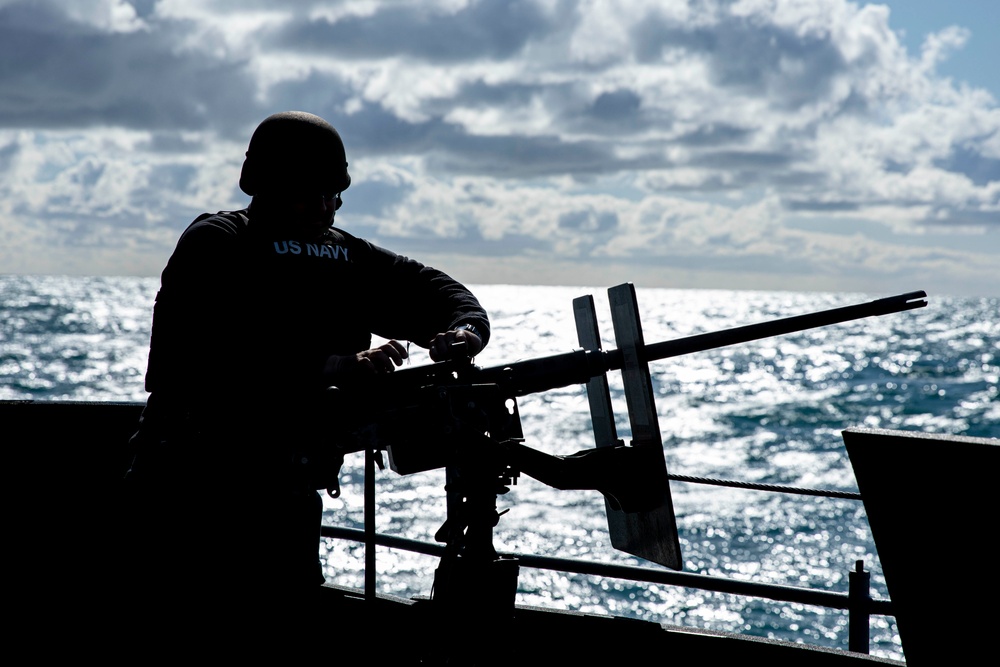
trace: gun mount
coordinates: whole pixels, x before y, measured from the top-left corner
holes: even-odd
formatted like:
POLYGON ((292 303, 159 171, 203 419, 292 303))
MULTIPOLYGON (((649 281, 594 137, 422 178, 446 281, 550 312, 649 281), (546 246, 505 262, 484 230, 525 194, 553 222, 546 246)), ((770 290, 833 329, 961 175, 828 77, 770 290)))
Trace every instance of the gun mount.
POLYGON ((390 466, 399 475, 446 468, 447 519, 435 537, 447 546, 435 578, 434 597, 453 613, 500 613, 513 608, 517 576, 517 562, 499 558, 492 544, 492 532, 499 520, 495 501, 523 473, 557 489, 592 489, 604 494, 613 547, 673 569, 681 569, 680 549, 648 364, 658 360, 863 318, 884 315, 927 306, 923 290, 864 303, 646 345, 643 339, 634 287, 628 283, 608 289, 617 349, 602 351, 593 300, 589 295, 573 300, 580 349, 567 353, 483 368, 466 358, 398 370, 361 393, 354 404, 367 410, 351 451, 388 451, 390 466), (597 447, 568 456, 552 456, 524 445, 516 398, 575 384, 586 384, 597 447), (621 370, 633 440, 628 446, 617 436, 607 379, 607 372, 621 370))
MULTIPOLYGON (((582 347, 570 352, 487 367, 476 367, 468 357, 398 370, 380 381, 365 396, 377 396, 378 401, 363 400, 358 403, 383 405, 363 439, 368 447, 388 450, 391 468, 400 475, 445 467, 456 453, 428 441, 442 442, 483 433, 495 442, 517 442, 522 439, 516 398, 577 384, 586 385, 593 409, 594 398, 601 399, 602 387, 590 383, 612 371, 627 372, 655 361, 824 326, 927 306, 922 290, 863 303, 645 345, 642 341, 632 285, 626 284, 609 290, 613 303, 630 302, 629 312, 615 318, 616 337, 633 334, 616 349, 601 350, 591 297, 579 297, 574 304, 582 347)), ((531 453, 522 452, 522 460, 531 469, 521 471, 534 477, 533 470, 547 477, 539 480, 557 488, 597 488, 593 486, 576 486, 569 480, 576 475, 549 469, 560 465, 531 453)), ((597 436, 599 447, 615 443, 617 437, 597 436)), ((572 467, 585 468, 570 460, 566 465, 572 467)), ((573 456, 579 459, 587 455, 583 452, 573 456)))

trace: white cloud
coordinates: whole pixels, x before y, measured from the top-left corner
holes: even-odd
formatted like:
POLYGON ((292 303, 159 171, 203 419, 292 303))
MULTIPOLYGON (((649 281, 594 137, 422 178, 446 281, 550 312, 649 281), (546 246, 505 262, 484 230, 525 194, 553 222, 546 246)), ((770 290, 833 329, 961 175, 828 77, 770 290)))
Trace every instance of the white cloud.
POLYGON ((931 72, 938 63, 946 59, 952 51, 962 48, 969 38, 971 33, 968 29, 956 26, 952 26, 940 32, 928 35, 924 41, 921 51, 921 66, 926 71, 931 72))
POLYGON ((884 7, 833 0, 743 0, 736 2, 457 0, 436 3, 200 0, 40 2, 2 0, 0 9, 0 128, 0 230, 25 247, 10 266, 30 267, 31 249, 59 247, 107 267, 141 264, 115 256, 125 247, 144 258, 143 272, 156 273, 181 227, 197 212, 245 204, 235 185, 246 140, 255 123, 273 111, 293 107, 320 113, 342 130, 355 178, 342 218, 360 230, 414 249, 447 248, 455 261, 487 264, 530 256, 569 283, 579 269, 592 279, 595 265, 680 262, 717 280, 736 271, 816 272, 832 290, 855 267, 879 276, 890 267, 904 275, 909 262, 969 279, 982 291, 992 283, 971 278, 968 267, 985 267, 987 254, 1000 252, 1000 108, 988 92, 938 77, 936 67, 981 29, 952 27, 926 37, 920 54, 906 53, 884 7), (930 256, 916 235, 954 246, 930 256), (55 221, 63 237, 54 242, 41 221, 55 221), (979 233, 981 257, 964 239, 979 233), (857 239, 839 229, 869 229, 857 239))

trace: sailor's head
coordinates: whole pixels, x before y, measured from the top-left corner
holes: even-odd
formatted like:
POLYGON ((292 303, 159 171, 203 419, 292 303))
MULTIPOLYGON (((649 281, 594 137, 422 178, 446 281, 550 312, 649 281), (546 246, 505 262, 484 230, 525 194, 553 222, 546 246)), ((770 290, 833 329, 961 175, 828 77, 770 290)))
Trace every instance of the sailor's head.
POLYGON ((291 208, 306 216, 321 218, 314 223, 322 225, 322 218, 328 217, 324 229, 332 223, 334 213, 341 203, 340 194, 352 184, 343 141, 334 127, 321 117, 303 111, 286 111, 269 116, 258 125, 250 140, 239 183, 241 190, 252 197, 266 199, 269 203, 291 208))

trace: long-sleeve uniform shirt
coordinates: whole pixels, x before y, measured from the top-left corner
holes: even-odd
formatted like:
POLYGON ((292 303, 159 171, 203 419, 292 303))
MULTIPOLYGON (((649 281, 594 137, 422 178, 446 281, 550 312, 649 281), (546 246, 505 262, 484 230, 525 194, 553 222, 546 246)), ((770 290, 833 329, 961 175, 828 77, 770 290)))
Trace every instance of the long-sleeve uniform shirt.
POLYGON ((321 240, 307 241, 293 238, 252 223, 245 210, 200 216, 183 234, 162 275, 162 284, 156 300, 146 390, 191 404, 250 394, 272 397, 323 388, 323 366, 330 355, 352 355, 371 347, 372 335, 410 341, 425 348, 434 335, 464 323, 473 324, 487 343, 490 326, 485 311, 468 289, 444 273, 333 228, 321 240))

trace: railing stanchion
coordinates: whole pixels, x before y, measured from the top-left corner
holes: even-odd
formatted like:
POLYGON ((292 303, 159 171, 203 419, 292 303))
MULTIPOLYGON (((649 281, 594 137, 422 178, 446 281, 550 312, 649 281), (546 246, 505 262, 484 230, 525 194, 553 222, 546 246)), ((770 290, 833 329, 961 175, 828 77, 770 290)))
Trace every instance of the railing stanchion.
POLYGON ((376 575, 376 532, 375 509, 375 475, 376 451, 366 448, 365 455, 364 511, 365 531, 365 597, 369 604, 374 606, 377 594, 376 575))
POLYGON ((864 560, 857 560, 855 570, 849 573, 849 651, 869 654, 870 617, 869 612, 871 599, 870 594, 870 574, 864 570, 864 560))

